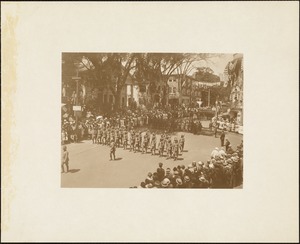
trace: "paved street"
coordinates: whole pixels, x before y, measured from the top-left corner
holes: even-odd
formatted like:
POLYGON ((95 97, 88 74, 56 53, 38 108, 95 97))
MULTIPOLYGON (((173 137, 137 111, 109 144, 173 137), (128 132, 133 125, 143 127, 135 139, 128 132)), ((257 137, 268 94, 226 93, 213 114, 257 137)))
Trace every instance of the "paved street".
MULTIPOLYGON (((220 146, 220 139, 213 136, 196 135, 181 132, 176 134, 185 134, 186 143, 184 152, 177 161, 170 159, 166 160, 166 157, 161 158, 157 155, 153 156, 148 152, 148 154, 134 153, 118 148, 116 152, 116 161, 109 161, 109 147, 95 144, 90 141, 84 141, 80 143, 67 145, 70 158, 70 173, 62 173, 61 184, 62 187, 113 188, 128 188, 134 186, 138 186, 140 182, 145 180, 148 172, 155 172, 159 162, 163 163, 165 168, 169 167, 172 169, 179 164, 187 166, 193 161, 205 161, 209 159, 210 154, 214 147, 220 146)), ((233 133, 227 133, 226 136, 230 141, 234 149, 241 141, 243 136, 233 133)))

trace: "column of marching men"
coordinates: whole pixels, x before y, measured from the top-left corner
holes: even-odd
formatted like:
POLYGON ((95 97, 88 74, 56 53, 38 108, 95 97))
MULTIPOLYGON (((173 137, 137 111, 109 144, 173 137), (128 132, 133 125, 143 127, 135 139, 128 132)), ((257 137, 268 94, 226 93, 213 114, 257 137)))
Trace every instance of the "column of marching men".
POLYGON ((128 150, 135 153, 140 152, 143 154, 151 153, 151 155, 159 155, 159 157, 167 156, 167 159, 173 158, 171 159, 177 160, 179 155, 183 153, 185 141, 184 134, 178 139, 176 136, 172 138, 172 136, 168 135, 166 131, 162 134, 160 136, 155 133, 151 134, 149 130, 144 131, 131 129, 127 130, 125 126, 118 127, 110 126, 110 124, 105 124, 101 123, 92 125, 92 142, 95 144, 105 145, 110 146, 112 151, 114 151, 118 148, 123 148, 124 150, 128 150))

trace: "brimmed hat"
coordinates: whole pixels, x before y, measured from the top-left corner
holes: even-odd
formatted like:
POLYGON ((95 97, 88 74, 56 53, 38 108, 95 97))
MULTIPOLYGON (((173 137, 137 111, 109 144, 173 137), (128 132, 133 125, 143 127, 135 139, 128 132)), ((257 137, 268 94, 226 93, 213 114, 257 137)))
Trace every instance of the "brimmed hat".
POLYGON ((189 182, 190 180, 189 176, 185 176, 184 179, 185 182, 189 182))
POLYGON ((176 182, 178 185, 182 185, 183 183, 181 178, 178 178, 177 177, 176 182))
POLYGON ((203 177, 205 176, 201 176, 200 175, 199 179, 202 183, 203 182, 207 180, 203 177))
POLYGON ((238 162, 238 158, 236 157, 234 157, 232 158, 233 162, 238 162))
POLYGON ((150 183, 146 185, 146 188, 153 188, 153 185, 150 183))
POLYGON ((198 162, 199 165, 203 165, 204 163, 201 161, 198 162))
POLYGON ((165 178, 161 183, 162 187, 166 187, 170 184, 170 180, 167 178, 165 178))
POLYGON ((212 163, 210 163, 209 166, 209 168, 212 168, 210 169, 214 168, 214 164, 212 163))

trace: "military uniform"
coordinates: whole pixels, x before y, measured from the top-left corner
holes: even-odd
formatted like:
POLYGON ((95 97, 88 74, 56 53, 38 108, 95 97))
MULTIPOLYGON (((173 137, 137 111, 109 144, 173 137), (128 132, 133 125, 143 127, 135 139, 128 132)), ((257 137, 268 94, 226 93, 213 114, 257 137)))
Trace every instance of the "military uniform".
POLYGON ((160 138, 160 141, 158 145, 159 151, 159 156, 162 157, 163 156, 164 148, 164 142, 163 138, 160 138))
POLYGON ((148 141, 148 136, 146 133, 144 136, 143 142, 142 146, 143 145, 142 150, 143 154, 144 152, 147 153, 148 141))
POLYGON ((122 139, 123 143, 123 149, 127 149, 128 139, 128 135, 126 129, 123 133, 123 141, 122 139))
POLYGON ((156 154, 156 137, 154 133, 152 134, 151 143, 151 154, 154 155, 156 154))
POLYGON ((172 151, 174 160, 177 160, 179 152, 179 144, 177 138, 175 138, 173 144, 173 146, 172 151))
POLYGON ((184 148, 185 140, 184 135, 181 135, 181 137, 179 141, 180 148, 180 152, 183 152, 184 148))
POLYGON ((93 127, 92 132, 92 138, 93 144, 95 144, 97 139, 97 130, 98 130, 96 125, 91 126, 93 127))
POLYGON ((135 139, 134 148, 134 152, 139 151, 140 139, 138 134, 137 134, 135 139))
POLYGON ((172 156, 172 143, 171 138, 169 138, 167 144, 166 148, 167 152, 167 156, 169 156, 166 158, 171 158, 172 156))

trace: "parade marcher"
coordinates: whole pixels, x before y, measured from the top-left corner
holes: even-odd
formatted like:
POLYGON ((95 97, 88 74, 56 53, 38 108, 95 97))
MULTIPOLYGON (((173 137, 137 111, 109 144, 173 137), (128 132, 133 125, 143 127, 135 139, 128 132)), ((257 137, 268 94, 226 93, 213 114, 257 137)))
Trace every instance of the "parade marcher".
POLYGON ((125 149, 127 149, 128 139, 128 134, 126 130, 123 132, 123 149, 127 150, 125 149))
POLYGON ((69 152, 67 150, 67 146, 65 145, 63 146, 62 157, 62 163, 61 165, 62 173, 66 172, 64 170, 64 164, 66 167, 66 171, 68 174, 69 170, 69 152))
POLYGON ((164 139, 162 138, 161 137, 158 145, 159 152, 159 156, 162 157, 163 157, 164 147, 164 139))
POLYGON ((151 143, 151 155, 155 155, 156 153, 156 136, 154 132, 152 135, 151 141, 150 145, 151 143))
POLYGON ((143 137, 142 132, 143 131, 140 131, 139 134, 139 146, 138 144, 139 148, 140 150, 142 146, 143 137))
POLYGON ((110 160, 115 160, 115 159, 116 146, 114 140, 112 140, 110 144, 110 160))
POLYGON ((179 151, 179 144, 177 139, 175 136, 174 140, 172 150, 174 161, 178 159, 179 151))
POLYGON ((135 136, 133 130, 130 135, 130 151, 134 150, 135 142, 135 136))
POLYGON ((169 138, 167 144, 166 148, 167 152, 167 159, 172 158, 172 143, 171 138, 169 138))
POLYGON ((139 151, 140 143, 140 139, 139 134, 136 134, 134 146, 134 152, 139 151))
POLYGON ((181 137, 179 141, 180 148, 180 152, 182 153, 184 149, 185 140, 184 135, 181 135, 181 137))
POLYGON ((142 145, 143 145, 142 148, 142 153, 146 153, 147 155, 148 141, 148 137, 147 132, 144 136, 143 142, 142 145))
POLYGON ((101 130, 100 126, 98 126, 97 133, 96 143, 99 144, 101 143, 102 132, 102 128, 101 130))

